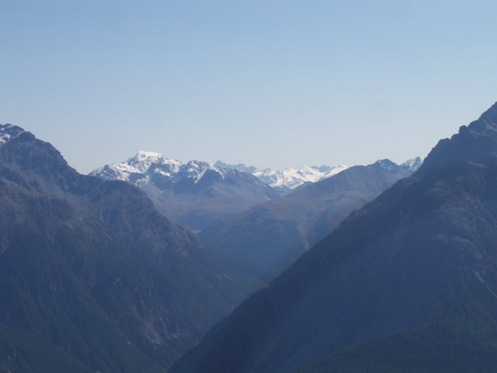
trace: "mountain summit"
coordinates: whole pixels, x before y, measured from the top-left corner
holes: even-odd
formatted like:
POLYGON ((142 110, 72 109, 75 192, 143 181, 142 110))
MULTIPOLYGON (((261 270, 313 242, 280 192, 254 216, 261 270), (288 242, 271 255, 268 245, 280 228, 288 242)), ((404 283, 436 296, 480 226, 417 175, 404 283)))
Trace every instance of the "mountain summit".
POLYGON ((25 131, 21 128, 17 126, 9 124, 0 124, 0 145, 8 142, 14 138, 18 136, 25 131))
POLYGON ((277 193, 254 176, 250 174, 232 169, 223 169, 209 163, 195 160, 184 163, 174 159, 169 159, 158 153, 141 151, 138 154, 124 162, 103 166, 90 174, 106 180, 122 180, 135 185, 144 191, 153 201, 158 209, 166 216, 176 222, 194 231, 200 231, 263 202, 278 197, 277 193))
POLYGON ((212 330, 198 347, 182 358, 172 372, 292 372, 310 367, 308 372, 391 371, 415 371, 460 372, 493 371, 497 365, 497 211, 497 109, 495 105, 476 121, 462 128, 450 139, 440 141, 414 175, 399 181, 373 201, 351 215, 330 235, 311 249, 269 286, 252 296, 212 330))

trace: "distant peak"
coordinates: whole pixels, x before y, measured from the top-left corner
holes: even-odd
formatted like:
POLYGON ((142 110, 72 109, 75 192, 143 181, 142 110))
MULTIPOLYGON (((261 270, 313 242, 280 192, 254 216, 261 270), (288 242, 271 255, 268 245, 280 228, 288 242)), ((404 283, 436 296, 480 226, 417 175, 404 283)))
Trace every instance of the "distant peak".
POLYGON ((159 153, 155 152, 140 150, 135 156, 134 158, 139 159, 162 158, 163 158, 163 155, 159 153))
POLYGON ((202 166, 209 167, 213 167, 213 165, 207 162, 203 161, 196 160, 192 160, 187 162, 188 165, 202 166))
POLYGON ((406 161, 400 165, 401 167, 413 172, 417 171, 420 167, 423 161, 421 157, 415 157, 417 158, 410 159, 406 161))
POLYGON ((4 144, 8 142, 14 138, 25 132, 22 128, 11 124, 0 124, 0 145, 4 144))
POLYGON ((180 161, 173 159, 165 158, 161 153, 149 151, 140 150, 135 156, 129 159, 126 163, 136 167, 142 172, 146 170, 152 165, 170 165, 179 167, 184 164, 180 161))
POLYGON ((375 165, 379 166, 384 169, 388 171, 392 171, 399 167, 397 164, 392 161, 388 159, 383 159, 375 162, 373 165, 375 165))
POLYGON ((0 130, 9 129, 15 128, 20 130, 23 131, 25 131, 22 128, 16 125, 10 124, 11 123, 8 123, 4 124, 0 124, 0 130))
POLYGON ((255 172, 259 170, 255 167, 253 166, 248 166, 242 163, 234 164, 229 164, 218 160, 214 165, 218 168, 221 169, 233 169, 242 172, 250 173, 251 174, 255 173, 255 172))

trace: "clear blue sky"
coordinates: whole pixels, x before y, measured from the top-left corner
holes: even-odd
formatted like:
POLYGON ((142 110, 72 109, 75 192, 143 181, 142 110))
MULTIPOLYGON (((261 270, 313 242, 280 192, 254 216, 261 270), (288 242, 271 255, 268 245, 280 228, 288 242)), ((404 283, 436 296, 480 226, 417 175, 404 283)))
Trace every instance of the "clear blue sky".
POLYGON ((279 168, 307 164, 366 164, 381 158, 389 158, 397 162, 419 155, 424 157, 440 138, 447 137, 472 120, 497 100, 497 1, 406 1, 392 0, 362 1, 180 0, 77 0, 0 0, 0 123, 16 123, 58 148, 73 167, 85 173, 103 164, 127 159, 140 149, 155 151, 184 161, 195 159, 210 161, 243 162, 261 167, 279 168))

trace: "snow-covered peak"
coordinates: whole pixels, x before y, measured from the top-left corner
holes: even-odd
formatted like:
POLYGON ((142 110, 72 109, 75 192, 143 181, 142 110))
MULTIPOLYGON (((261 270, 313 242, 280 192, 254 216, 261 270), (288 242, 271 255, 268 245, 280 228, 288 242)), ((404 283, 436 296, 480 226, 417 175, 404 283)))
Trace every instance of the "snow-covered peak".
POLYGON ((253 174, 262 181, 272 187, 283 191, 288 190, 293 190, 307 183, 313 183, 334 175, 346 169, 347 166, 342 165, 333 167, 327 166, 302 166, 300 169, 288 167, 281 171, 268 169, 262 170, 258 170, 253 174))
POLYGON ((379 160, 374 164, 380 166, 384 169, 388 171, 394 171, 399 167, 407 170, 411 172, 412 173, 416 171, 421 165, 422 164, 422 160, 419 156, 415 158, 411 159, 399 165, 395 163, 388 159, 379 160))
POLYGON ((152 158, 153 159, 164 158, 162 154, 160 153, 148 151, 141 150, 136 154, 135 158, 140 159, 148 159, 152 158))
POLYGON ((264 169, 258 169, 252 166, 248 166, 242 163, 234 165, 227 164, 220 161, 217 161, 215 165, 220 168, 225 169, 234 169, 243 172, 250 173, 260 179, 263 183, 283 192, 293 190, 307 183, 313 183, 318 181, 335 175, 349 167, 343 165, 335 166, 329 166, 325 165, 319 166, 304 166, 297 168, 288 167, 282 170, 264 169))
POLYGON ((116 179, 131 182, 135 184, 144 185, 151 181, 156 182, 161 179, 161 183, 167 182, 173 184, 185 178, 196 183, 204 176, 207 171, 212 171, 217 172, 223 179, 226 175, 227 171, 219 168, 212 164, 206 162, 194 160, 184 163, 178 160, 164 157, 161 153, 146 151, 140 151, 135 155, 124 162, 107 165, 92 172, 91 175, 100 177, 106 179, 116 179))
POLYGON ((383 160, 379 160, 374 164, 378 165, 384 169, 388 171, 393 171, 400 166, 388 159, 381 159, 383 160))
POLYGON ((295 189, 306 183, 312 182, 316 182, 325 178, 333 176, 347 168, 348 167, 343 165, 337 166, 329 166, 325 165, 319 166, 307 166, 307 165, 297 168, 288 167, 282 170, 264 169, 258 169, 252 166, 248 166, 242 163, 234 165, 218 161, 214 164, 221 169, 234 169, 243 172, 250 173, 258 178, 264 183, 283 192, 295 189))
POLYGON ((184 170, 189 178, 194 179, 195 183, 199 181, 204 175, 208 171, 213 171, 217 172, 220 176, 224 178, 226 172, 223 170, 217 167, 213 164, 207 162, 192 160, 185 164, 184 170))
POLYGON ((8 142, 14 138, 25 132, 22 128, 9 124, 3 124, 5 125, 0 125, 0 145, 2 145, 8 142))
POLYGON ((236 164, 228 164, 221 161, 217 161, 214 165, 218 168, 221 169, 232 169, 251 174, 253 174, 258 170, 256 167, 252 166, 248 166, 242 163, 236 164))
POLYGON ((106 165, 91 172, 91 175, 100 177, 106 179, 116 179, 126 181, 131 181, 131 179, 141 179, 141 183, 149 179, 139 178, 140 175, 144 176, 150 173, 160 173, 165 175, 169 175, 173 173, 177 173, 183 165, 179 160, 165 158, 161 153, 145 151, 139 151, 136 155, 123 162, 106 165))
POLYGON ((155 162, 164 159, 164 156, 161 154, 156 152, 152 152, 140 150, 136 155, 128 160, 129 161, 142 162, 155 162))
POLYGON ((168 166, 177 172, 178 169, 183 166, 182 162, 175 159, 166 158, 161 154, 156 152, 144 151, 141 150, 133 157, 124 162, 133 167, 135 172, 142 173, 146 172, 152 165, 168 166))
POLYGON ((148 170, 152 164, 157 163, 161 163, 163 156, 158 153, 147 152, 143 151, 139 151, 135 156, 127 160, 127 165, 130 166, 130 171, 139 173, 144 172, 148 170))
POLYGON ((411 159, 401 164, 401 167, 408 169, 409 171, 413 172, 417 171, 423 162, 422 158, 421 157, 417 157, 412 159, 411 159))
POLYGON ((195 170, 214 169, 215 167, 214 165, 207 162, 200 161, 196 160, 192 160, 192 161, 187 162, 186 166, 190 169, 195 170))

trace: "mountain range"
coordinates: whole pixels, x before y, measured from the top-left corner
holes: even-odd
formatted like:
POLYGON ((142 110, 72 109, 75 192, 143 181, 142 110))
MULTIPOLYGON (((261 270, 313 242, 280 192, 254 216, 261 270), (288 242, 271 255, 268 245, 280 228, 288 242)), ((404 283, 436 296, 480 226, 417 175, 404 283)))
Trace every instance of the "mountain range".
POLYGON ((157 208, 167 217, 193 231, 200 231, 263 202, 279 197, 278 193, 251 174, 233 169, 221 168, 207 162, 191 161, 184 163, 177 160, 166 158, 158 153, 140 151, 138 154, 124 162, 103 166, 90 174, 106 180, 122 180, 131 183, 144 191, 152 200, 157 208))
POLYGON ((17 372, 88 372, 92 371, 145 372, 165 371, 184 352, 195 344, 211 326, 249 294, 250 288, 243 276, 221 264, 218 258, 203 246, 195 235, 165 218, 143 192, 128 183, 81 175, 71 168, 56 149, 19 127, 11 125, 0 125, 0 371, 17 372))
POLYGON ((378 372, 492 372, 497 365, 497 195, 497 103, 469 126, 462 126, 452 138, 441 140, 424 161, 420 169, 411 176, 400 180, 374 200, 350 215, 329 235, 308 251, 267 287, 253 295, 208 333, 201 343, 186 355, 172 368, 171 372, 351 372, 359 371, 378 372))
POLYGON ((399 166, 385 159, 368 166, 350 167, 322 180, 317 177, 287 190, 261 182, 254 167, 192 161, 185 164, 144 151, 124 163, 103 167, 88 177, 74 171, 54 147, 17 126, 0 124, 0 372, 84 372, 99 371, 122 372, 317 372, 384 371, 491 372, 497 363, 497 103, 477 119, 449 139, 440 140, 421 165, 419 158, 399 166), (214 214, 213 209, 246 196, 248 202, 214 214), (269 284, 244 301, 260 280, 268 281, 281 271, 269 284), (198 236, 167 218, 169 214, 199 232, 198 236), (168 203, 183 193, 183 206, 160 204, 161 197, 168 203), (208 208, 194 210, 211 198, 208 208), (194 217, 183 214, 194 211, 194 217))
POLYGON ((409 175, 421 165, 421 158, 416 158, 399 165, 387 160, 379 161, 371 166, 304 167, 298 170, 288 168, 281 172, 268 169, 262 170, 242 164, 230 165, 219 161, 214 164, 198 161, 183 162, 165 157, 158 153, 141 151, 125 162, 107 165, 95 170, 90 174, 108 180, 122 180, 137 186, 151 198, 162 213, 179 224, 198 232, 202 242, 221 258, 257 282, 266 283, 289 265, 304 252, 331 231, 351 212, 373 199, 399 179, 409 175))
POLYGON ((276 190, 282 194, 288 193, 306 184, 316 182, 335 175, 348 168, 344 165, 336 166, 329 166, 325 165, 319 166, 304 166, 300 168, 294 168, 288 167, 282 170, 265 169, 261 169, 243 164, 232 165, 218 161, 214 164, 221 169, 234 169, 242 172, 249 173, 259 178, 262 182, 276 190))
MULTIPOLYGON (((218 161, 214 164, 195 160, 184 163, 175 159, 167 158, 156 152, 139 151, 136 155, 123 162, 105 165, 89 173, 105 180, 121 180, 132 184, 143 190, 152 200, 158 209, 166 216, 177 223, 195 232, 200 232, 224 222, 228 222, 232 219, 256 206, 268 201, 277 200, 280 196, 289 194, 303 187, 331 177, 347 169, 347 166, 304 166, 299 169, 287 168, 282 171, 267 169, 262 170, 255 167, 242 164, 232 165, 218 161)), ((412 171, 420 167, 421 159, 416 158, 401 165, 404 169, 412 171)))
POLYGON ((357 166, 351 167, 331 177, 303 186, 281 198, 272 200, 258 205, 249 210, 200 232, 199 237, 205 245, 219 254, 242 272, 266 282, 280 273, 307 250, 327 235, 349 214, 373 199, 400 179, 409 176, 422 161, 418 158, 400 166, 388 160, 382 160, 368 166, 357 166))

